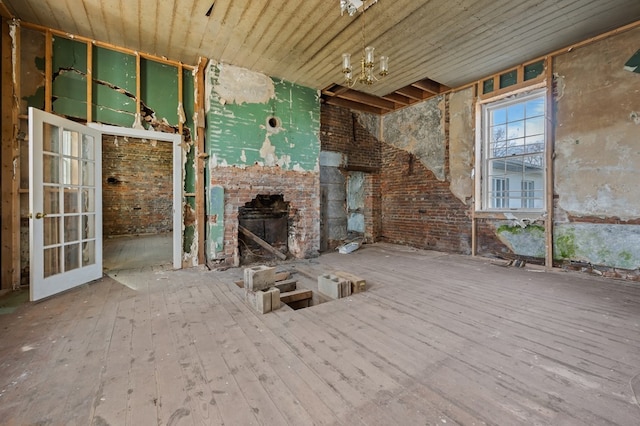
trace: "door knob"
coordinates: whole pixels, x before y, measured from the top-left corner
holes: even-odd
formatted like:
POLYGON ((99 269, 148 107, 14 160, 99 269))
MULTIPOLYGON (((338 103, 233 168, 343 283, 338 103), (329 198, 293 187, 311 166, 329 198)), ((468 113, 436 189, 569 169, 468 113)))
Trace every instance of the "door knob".
POLYGON ((47 215, 39 212, 37 212, 35 218, 37 219, 41 219, 45 217, 47 215))

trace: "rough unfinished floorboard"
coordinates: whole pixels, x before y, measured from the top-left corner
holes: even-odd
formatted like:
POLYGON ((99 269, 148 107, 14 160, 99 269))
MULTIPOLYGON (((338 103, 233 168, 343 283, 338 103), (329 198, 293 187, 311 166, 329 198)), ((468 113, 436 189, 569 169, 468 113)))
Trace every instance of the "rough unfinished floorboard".
POLYGON ((280 263, 311 289, 318 275, 344 269, 367 280, 366 292, 296 311, 282 310, 259 316, 244 300, 244 291, 233 283, 242 278, 242 269, 213 272, 198 268, 174 272, 161 269, 125 270, 36 304, 31 302, 0 318, 0 418, 3 424, 139 425, 236 425, 381 425, 564 424, 637 425, 640 417, 637 398, 640 369, 640 285, 579 274, 526 268, 502 268, 490 261, 384 244, 367 245, 348 255, 333 253, 311 260, 280 263))

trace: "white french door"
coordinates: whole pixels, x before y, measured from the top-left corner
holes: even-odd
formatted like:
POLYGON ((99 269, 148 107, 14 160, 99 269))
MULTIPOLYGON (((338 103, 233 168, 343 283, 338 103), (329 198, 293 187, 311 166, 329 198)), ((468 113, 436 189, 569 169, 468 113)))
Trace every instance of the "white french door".
POLYGON ((30 248, 30 300, 35 301, 102 277, 102 196, 101 173, 101 132, 97 130, 33 108, 29 108, 29 138, 30 194, 29 198, 30 248))

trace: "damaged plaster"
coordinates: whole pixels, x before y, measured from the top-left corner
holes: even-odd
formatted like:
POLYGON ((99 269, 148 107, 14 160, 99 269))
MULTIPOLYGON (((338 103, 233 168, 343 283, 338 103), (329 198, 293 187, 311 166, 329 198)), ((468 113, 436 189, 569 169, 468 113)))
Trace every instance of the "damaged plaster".
POLYGON ((219 102, 223 104, 228 103, 238 104, 249 103, 266 103, 271 99, 275 97, 275 88, 272 80, 266 75, 235 66, 226 64, 218 64, 219 75, 214 88, 219 97, 219 102))
POLYGON ((457 92, 452 92, 449 96, 449 109, 450 113, 449 134, 449 160, 450 188, 452 193, 461 201, 466 204, 473 195, 473 179, 472 174, 473 168, 475 131, 473 125, 474 90, 471 86, 470 88, 457 92))
POLYGON ((266 167, 279 167, 284 170, 305 171, 318 171, 320 108, 319 95, 317 91, 280 80, 273 80, 266 76, 237 67, 226 65, 219 65, 212 61, 207 68, 207 99, 208 137, 210 153, 209 165, 212 169, 218 167, 235 167, 244 168, 254 165, 266 167))
POLYGON ((397 148, 412 154, 441 181, 445 181, 445 153, 446 145, 444 125, 444 119, 445 97, 441 95, 404 109, 389 113, 383 117, 383 141, 397 148))
POLYGON ((555 59, 554 72, 562 78, 562 96, 557 97, 557 118, 555 160, 555 191, 559 196, 558 207, 575 216, 617 217, 623 220, 640 218, 640 185, 640 148, 638 144, 638 126, 632 117, 632 112, 640 109, 640 82, 637 74, 626 72, 621 65, 637 47, 637 41, 640 37, 640 27, 559 56, 555 59))

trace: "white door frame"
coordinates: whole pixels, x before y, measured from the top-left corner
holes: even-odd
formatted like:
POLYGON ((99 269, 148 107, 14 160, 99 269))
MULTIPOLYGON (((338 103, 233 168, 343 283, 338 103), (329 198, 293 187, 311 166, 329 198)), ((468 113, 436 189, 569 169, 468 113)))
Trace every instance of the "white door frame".
POLYGON ((173 143, 173 248, 173 269, 182 269, 182 246, 183 224, 183 210, 182 206, 183 192, 183 160, 182 135, 154 131, 121 127, 117 126, 105 125, 97 123, 87 123, 88 126, 98 130, 104 134, 126 137, 169 142, 173 143))

